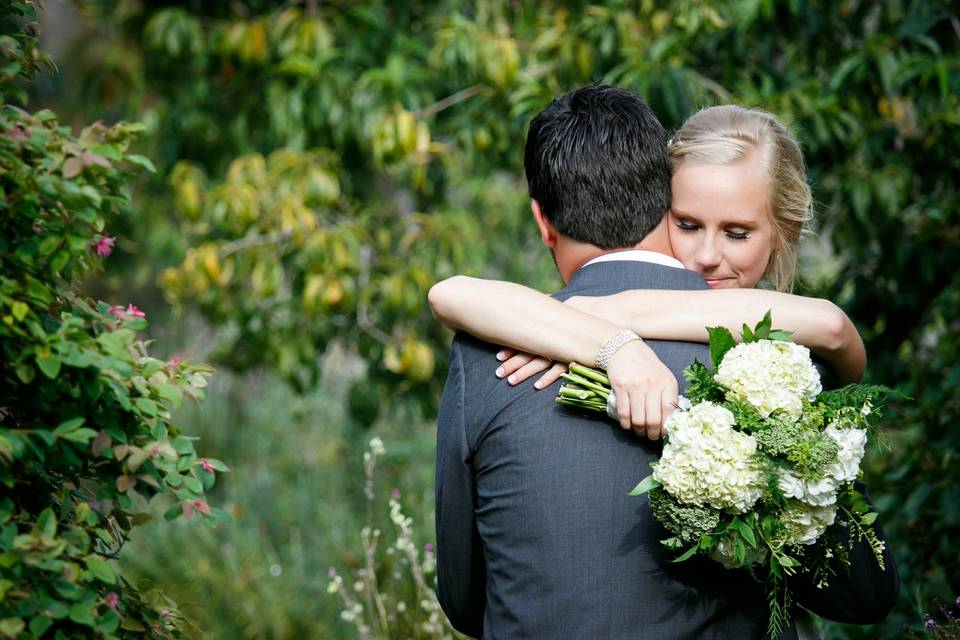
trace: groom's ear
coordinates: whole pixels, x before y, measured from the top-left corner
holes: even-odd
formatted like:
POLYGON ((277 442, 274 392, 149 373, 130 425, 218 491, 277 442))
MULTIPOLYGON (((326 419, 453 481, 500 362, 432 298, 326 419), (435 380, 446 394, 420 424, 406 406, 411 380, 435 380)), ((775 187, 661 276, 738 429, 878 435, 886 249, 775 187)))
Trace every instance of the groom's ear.
POLYGON ((531 211, 540 231, 542 241, 548 248, 553 249, 556 247, 558 233, 551 223, 545 217, 539 204, 536 200, 531 199, 531 211))

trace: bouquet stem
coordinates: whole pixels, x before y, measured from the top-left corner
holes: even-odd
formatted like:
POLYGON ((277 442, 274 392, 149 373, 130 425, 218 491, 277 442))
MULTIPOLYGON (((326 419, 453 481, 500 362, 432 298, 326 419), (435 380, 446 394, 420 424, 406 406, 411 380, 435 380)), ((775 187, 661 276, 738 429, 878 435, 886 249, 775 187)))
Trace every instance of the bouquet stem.
POLYGON ((569 372, 562 375, 569 383, 562 385, 555 400, 559 404, 575 407, 599 413, 608 414, 609 401, 612 394, 608 377, 601 371, 573 362, 568 365, 569 372))

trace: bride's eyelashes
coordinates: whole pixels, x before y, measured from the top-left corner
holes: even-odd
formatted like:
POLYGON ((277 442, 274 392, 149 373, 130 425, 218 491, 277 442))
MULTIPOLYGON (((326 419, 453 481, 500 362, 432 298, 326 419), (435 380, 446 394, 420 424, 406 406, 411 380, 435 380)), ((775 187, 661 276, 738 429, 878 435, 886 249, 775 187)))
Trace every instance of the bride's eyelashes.
MULTIPOLYGON (((682 231, 696 231, 702 228, 699 224, 686 220, 681 220, 675 221, 675 225, 682 231)), ((749 232, 745 230, 735 229, 730 229, 725 231, 726 235, 733 240, 747 240, 749 237, 749 232)))

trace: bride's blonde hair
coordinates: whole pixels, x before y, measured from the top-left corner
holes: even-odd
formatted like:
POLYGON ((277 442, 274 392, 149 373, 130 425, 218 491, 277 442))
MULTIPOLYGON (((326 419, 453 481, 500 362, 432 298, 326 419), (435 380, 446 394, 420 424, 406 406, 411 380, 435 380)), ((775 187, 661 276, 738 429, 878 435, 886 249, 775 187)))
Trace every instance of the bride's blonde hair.
POLYGON ((744 159, 755 149, 759 151, 770 178, 771 208, 775 242, 763 278, 769 286, 780 291, 791 291, 794 283, 798 249, 801 237, 813 214, 812 194, 807 182, 805 164, 799 144, 787 128, 770 113, 762 110, 731 105, 724 105, 703 109, 689 118, 669 142, 668 147, 674 172, 686 161, 720 165, 734 164, 744 159))

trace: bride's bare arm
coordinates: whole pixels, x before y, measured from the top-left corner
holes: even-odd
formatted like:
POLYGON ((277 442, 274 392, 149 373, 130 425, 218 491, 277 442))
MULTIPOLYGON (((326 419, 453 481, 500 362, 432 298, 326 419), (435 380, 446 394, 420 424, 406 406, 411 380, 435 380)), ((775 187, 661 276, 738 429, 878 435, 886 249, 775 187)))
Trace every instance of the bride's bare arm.
MULTIPOLYGON (((456 276, 435 284, 427 295, 434 313, 447 326, 465 331, 479 338, 564 362, 577 361, 591 366, 606 341, 620 330, 620 326, 597 316, 581 312, 532 289, 512 283, 456 276)), ((672 373, 643 341, 632 341, 620 348, 609 362, 607 372, 616 395, 621 426, 653 439, 660 438, 662 421, 672 410, 677 399, 678 385, 672 373)))
POLYGON ((435 316, 449 327, 463 330, 481 339, 564 362, 576 361, 592 366, 596 355, 607 339, 618 331, 621 327, 595 314, 587 314, 535 290, 513 283, 460 276, 455 276, 434 285, 427 295, 435 316))
POLYGON ((601 316, 621 326, 630 328, 645 338, 705 342, 707 338, 706 326, 725 326, 737 337, 744 323, 753 326, 770 310, 775 328, 793 331, 792 340, 808 347, 832 366, 842 383, 860 382, 866 366, 866 354, 860 335, 846 314, 830 301, 759 289, 720 289, 698 291, 632 290, 609 296, 573 299, 567 304, 601 316))

